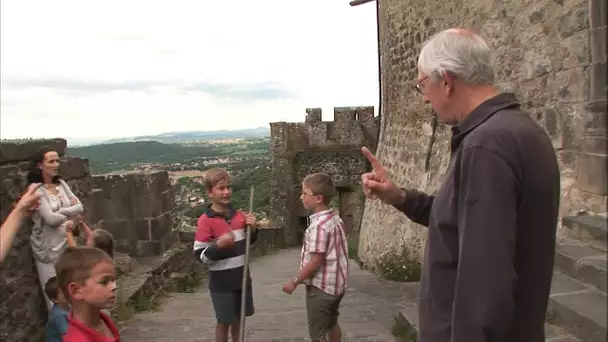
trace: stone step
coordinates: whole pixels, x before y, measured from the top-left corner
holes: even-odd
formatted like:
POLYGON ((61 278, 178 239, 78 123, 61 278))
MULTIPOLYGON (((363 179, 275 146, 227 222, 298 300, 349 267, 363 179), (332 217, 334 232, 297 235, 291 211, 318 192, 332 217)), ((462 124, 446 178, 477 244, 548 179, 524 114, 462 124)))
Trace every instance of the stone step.
POLYGON ((551 338, 548 338, 544 341, 549 342, 579 342, 581 341, 575 338, 570 335, 566 335, 568 336, 563 336, 551 338))
POLYGON ((547 318, 550 323, 558 326, 582 341, 589 342, 606 342, 607 316, 607 301, 606 294, 598 291, 594 288, 558 272, 555 272, 552 283, 551 294, 549 301, 547 318))
POLYGON ((593 286, 602 292, 607 292, 607 283, 608 255, 606 251, 599 250, 581 243, 579 241, 561 240, 556 248, 555 265, 558 270, 575 279, 593 286))
MULTIPOLYGON (((606 341, 601 339, 585 339, 586 336, 602 336, 596 333, 606 333, 606 295, 599 292, 587 285, 556 271, 552 281, 550 302, 548 312, 548 322, 545 329, 546 341, 557 342, 569 342, 588 341, 606 341), (580 303, 576 302, 577 296, 582 298, 580 303), (580 334, 581 329, 588 333, 580 334), (574 306, 570 305, 574 297, 574 306)), ((417 332, 418 327, 417 294, 407 294, 412 299, 402 307, 396 318, 397 322, 403 331, 417 332)))
POLYGON ((570 230, 570 234, 580 240, 591 242, 595 246, 603 250, 607 250, 608 240, 608 226, 606 217, 595 215, 579 215, 575 216, 567 216, 562 219, 562 226, 570 230))
MULTIPOLYGON (((405 331, 416 333, 418 326, 418 315, 417 308, 413 306, 409 306, 402 309, 399 313, 397 317, 397 321, 405 331)), ((571 335, 563 329, 557 327, 550 324, 545 324, 545 334, 546 342, 580 342, 578 339, 571 335)))

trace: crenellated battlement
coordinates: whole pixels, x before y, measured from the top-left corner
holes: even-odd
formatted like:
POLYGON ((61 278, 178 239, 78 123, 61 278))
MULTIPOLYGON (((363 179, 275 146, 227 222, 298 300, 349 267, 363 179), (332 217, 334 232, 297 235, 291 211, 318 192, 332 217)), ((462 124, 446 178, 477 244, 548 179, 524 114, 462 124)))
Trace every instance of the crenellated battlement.
POLYGON ((310 124, 325 122, 337 122, 341 123, 348 122, 353 122, 357 121, 367 123, 372 123, 374 119, 374 106, 362 106, 358 107, 334 107, 334 117, 333 121, 322 121, 322 108, 306 108, 306 114, 305 123, 310 124))
POLYGON ((306 216, 306 212, 301 206, 298 187, 303 178, 310 173, 323 171, 330 174, 340 189, 339 200, 342 210, 341 214, 349 229, 358 230, 363 209, 358 197, 353 195, 353 190, 359 187, 360 175, 367 169, 367 163, 359 150, 364 145, 375 151, 378 137, 379 120, 374 116, 374 106, 363 106, 359 107, 335 107, 333 121, 323 121, 322 108, 307 108, 304 122, 293 123, 281 122, 271 123, 271 148, 272 160, 271 209, 270 217, 273 224, 284 229, 285 243, 289 245, 297 245, 301 233, 300 218, 306 216))
POLYGON ((376 146, 378 127, 378 121, 374 114, 374 106, 360 106, 358 107, 334 107, 333 121, 323 121, 322 108, 307 108, 304 122, 296 123, 276 122, 271 124, 271 135, 277 148, 284 152, 289 151, 298 151, 322 148, 343 149, 351 149, 357 146, 376 146))

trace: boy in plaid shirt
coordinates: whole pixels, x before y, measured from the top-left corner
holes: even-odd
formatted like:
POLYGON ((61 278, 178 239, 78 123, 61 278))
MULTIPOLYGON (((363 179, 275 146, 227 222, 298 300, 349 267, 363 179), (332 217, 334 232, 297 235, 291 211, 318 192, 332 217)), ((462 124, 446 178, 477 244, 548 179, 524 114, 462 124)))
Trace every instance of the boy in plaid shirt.
POLYGON ((314 341, 323 341, 326 337, 330 341, 340 341, 342 333, 338 323, 339 307, 347 286, 348 272, 348 250, 344 224, 341 218, 333 213, 328 204, 336 193, 335 185, 331 177, 323 173, 315 173, 306 177, 302 184, 301 199, 305 208, 312 212, 309 226, 306 231, 302 248, 299 274, 284 285, 283 291, 291 295, 299 283, 306 284, 306 305, 310 337, 314 341))

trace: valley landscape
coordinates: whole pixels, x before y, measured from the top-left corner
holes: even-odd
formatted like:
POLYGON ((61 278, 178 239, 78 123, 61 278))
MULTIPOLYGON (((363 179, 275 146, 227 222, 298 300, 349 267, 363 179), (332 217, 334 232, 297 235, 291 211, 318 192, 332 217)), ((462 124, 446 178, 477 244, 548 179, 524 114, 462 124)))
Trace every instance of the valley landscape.
POLYGON ((182 132, 166 133, 154 136, 115 139, 96 145, 67 147, 67 155, 88 158, 91 171, 94 174, 135 171, 164 170, 168 171, 174 187, 175 198, 178 214, 183 221, 193 224, 205 209, 204 187, 201 181, 205 171, 213 167, 224 167, 232 174, 233 202, 236 207, 247 209, 249 200, 249 186, 255 185, 254 211, 261 220, 268 216, 271 172, 270 166, 269 129, 257 128, 237 131, 182 132))

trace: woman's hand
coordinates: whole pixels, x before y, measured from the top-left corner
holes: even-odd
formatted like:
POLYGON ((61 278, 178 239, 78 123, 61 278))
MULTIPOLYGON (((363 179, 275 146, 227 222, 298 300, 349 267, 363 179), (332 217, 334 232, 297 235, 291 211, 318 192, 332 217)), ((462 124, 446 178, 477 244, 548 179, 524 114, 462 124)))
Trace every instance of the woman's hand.
POLYGON ((73 197, 70 201, 71 205, 75 205, 79 203, 77 198, 73 197))

